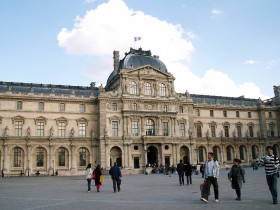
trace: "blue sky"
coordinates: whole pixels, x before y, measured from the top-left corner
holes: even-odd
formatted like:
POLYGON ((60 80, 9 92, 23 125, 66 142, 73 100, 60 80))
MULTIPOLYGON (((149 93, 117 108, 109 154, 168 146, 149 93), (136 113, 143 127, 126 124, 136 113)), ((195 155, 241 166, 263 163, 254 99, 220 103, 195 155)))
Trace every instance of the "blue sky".
POLYGON ((279 75, 280 57, 280 26, 279 0, 175 0, 171 1, 153 0, 49 0, 2 0, 0 4, 0 22, 1 26, 0 43, 0 81, 89 86, 91 82, 105 85, 108 77, 113 69, 113 50, 119 50, 121 59, 130 47, 141 47, 145 50, 151 50, 153 55, 158 55, 176 79, 175 84, 175 91, 180 92, 188 91, 194 94, 201 94, 237 97, 243 95, 249 98, 258 98, 267 99, 274 96, 273 85, 280 85, 279 75), (141 41, 133 42, 134 36, 141 37, 141 41))

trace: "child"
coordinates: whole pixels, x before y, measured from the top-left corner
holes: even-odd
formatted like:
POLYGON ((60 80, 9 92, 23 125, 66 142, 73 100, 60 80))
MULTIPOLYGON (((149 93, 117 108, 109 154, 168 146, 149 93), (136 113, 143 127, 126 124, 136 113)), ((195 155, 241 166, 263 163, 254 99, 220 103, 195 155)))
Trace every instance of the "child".
POLYGON ((233 165, 228 175, 228 178, 231 182, 232 189, 235 189, 236 191, 237 196, 236 200, 240 201, 241 199, 241 192, 242 182, 245 183, 245 172, 243 168, 242 169, 241 164, 240 166, 241 160, 237 158, 236 157, 233 161, 233 165))

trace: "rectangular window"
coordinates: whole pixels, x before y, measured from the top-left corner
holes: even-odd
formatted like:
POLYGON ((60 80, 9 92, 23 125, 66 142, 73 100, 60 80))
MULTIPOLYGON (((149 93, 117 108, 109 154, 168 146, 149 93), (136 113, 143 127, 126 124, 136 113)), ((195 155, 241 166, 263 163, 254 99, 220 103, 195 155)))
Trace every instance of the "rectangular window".
POLYGON ((241 126, 237 126, 237 134, 238 138, 241 138, 242 137, 242 133, 241 126))
POLYGON ((196 126, 197 130, 197 137, 202 137, 202 125, 198 125, 196 126))
POLYGON ((84 113, 85 111, 85 105, 84 104, 80 104, 80 113, 84 113))
POLYGON ((44 122, 38 122, 37 125, 37 136, 39 137, 43 137, 44 135, 44 122))
POLYGON ((200 114, 200 110, 198 109, 196 109, 196 116, 198 116, 199 118, 200 114))
POLYGON ((236 117, 239 118, 240 116, 240 115, 239 111, 236 111, 236 117))
POLYGON ((40 111, 44 111, 44 103, 43 102, 39 102, 38 106, 39 110, 40 111))
POLYGON ((179 135, 181 136, 185 136, 185 123, 180 123, 179 126, 179 135))
POLYGON ((210 117, 214 117, 214 111, 212 110, 210 110, 210 117))
POLYGON ((215 125, 211 125, 211 135, 212 137, 216 137, 216 129, 215 125))
POLYGON ((21 167, 21 148, 17 147, 15 147, 14 150, 14 167, 21 167))
POLYGON ((118 136, 118 121, 112 121, 112 136, 118 136))
POLYGON ((269 112, 269 118, 272 118, 272 112, 269 112))
POLYGON ((21 121, 16 121, 15 124, 15 135, 18 136, 22 136, 22 126, 23 122, 21 121))
POLYGON ((224 129, 225 137, 229 137, 229 126, 224 126, 224 129))
POLYGON ((138 130, 138 121, 132 121, 132 136, 138 136, 139 135, 138 130))
POLYGON ((86 137, 86 123, 79 123, 79 137, 86 137))
POLYGON ((180 106, 179 109, 179 113, 183 113, 184 112, 183 107, 184 106, 180 106))
POLYGON ((22 101, 17 101, 17 110, 22 110, 22 101))
POLYGON ((112 111, 117 111, 117 105, 118 104, 114 103, 112 105, 112 111))
POLYGON ((253 126, 249 126, 249 135, 250 137, 254 137, 253 126))
POLYGON ((168 122, 163 122, 163 136, 168 136, 169 135, 168 130, 168 122))
POLYGON ((227 117, 227 111, 224 110, 223 112, 223 116, 226 117, 227 117))
POLYGON ((59 106, 59 110, 60 112, 64 112, 65 110, 65 104, 64 103, 60 103, 59 106))
POLYGON ((251 112, 248 112, 248 118, 251 118, 251 112))
POLYGON ((269 130, 271 138, 272 137, 274 137, 274 126, 272 124, 270 127, 269 125, 269 130))
POLYGON ((59 137, 65 137, 66 129, 66 123, 64 122, 59 122, 58 126, 59 124, 59 130, 58 128, 59 132, 59 137))

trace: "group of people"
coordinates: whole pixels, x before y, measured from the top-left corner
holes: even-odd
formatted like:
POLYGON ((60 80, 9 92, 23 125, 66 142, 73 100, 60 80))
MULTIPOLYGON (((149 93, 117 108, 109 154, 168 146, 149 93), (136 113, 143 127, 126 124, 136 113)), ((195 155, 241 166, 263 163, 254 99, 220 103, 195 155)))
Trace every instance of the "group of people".
POLYGON ((183 164, 182 160, 179 161, 181 162, 177 164, 177 168, 176 168, 179 178, 179 182, 180 186, 183 185, 184 185, 184 174, 186 177, 187 181, 187 185, 192 184, 192 177, 193 169, 192 165, 188 162, 185 164, 183 164))
MULTIPOLYGON (((267 183, 272 196, 272 204, 278 204, 277 180, 279 177, 279 166, 280 168, 279 159, 273 153, 273 146, 266 146, 267 155, 261 157, 257 156, 256 163, 258 165, 262 165, 265 167, 265 171, 267 183)), ((219 202, 218 176, 219 178, 219 165, 218 161, 214 159, 214 155, 211 151, 208 154, 208 159, 205 164, 204 169, 204 183, 202 189, 202 193, 201 201, 208 203, 208 199, 210 192, 210 188, 212 184, 214 189, 215 202, 219 202)), ((233 164, 229 173, 228 174, 228 178, 231 183, 232 188, 235 189, 237 196, 236 200, 241 201, 241 193, 242 183, 245 183, 245 172, 241 165, 241 160, 237 158, 233 159, 233 164)))
MULTIPOLYGON (((88 192, 91 192, 91 180, 94 180, 97 191, 98 192, 100 192, 100 188, 102 184, 102 180, 101 179, 102 173, 101 168, 99 164, 98 164, 93 171, 92 166, 90 162, 87 166, 86 171, 86 178, 88 185, 88 192)), ((117 189, 119 193, 121 191, 120 187, 121 183, 121 181, 120 177, 122 177, 120 168, 117 165, 117 163, 114 163, 114 166, 111 167, 109 171, 109 173, 111 176, 113 183, 113 188, 115 193, 117 189)))

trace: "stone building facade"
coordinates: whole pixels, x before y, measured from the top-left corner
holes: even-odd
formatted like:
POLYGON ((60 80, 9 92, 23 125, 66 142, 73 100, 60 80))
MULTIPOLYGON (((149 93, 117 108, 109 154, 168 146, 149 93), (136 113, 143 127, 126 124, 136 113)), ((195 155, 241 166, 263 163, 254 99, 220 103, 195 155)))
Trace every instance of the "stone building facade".
POLYGON ((191 94, 187 91, 183 93, 176 93, 174 86, 175 77, 167 69, 164 63, 156 56, 152 56, 150 51, 132 49, 120 60, 118 51, 113 52, 113 63, 114 69, 108 78, 106 85, 97 87, 94 82, 87 87, 30 83, 0 82, 0 165, 2 176, 11 176, 20 174, 33 175, 39 170, 41 174, 52 175, 57 171, 59 175, 82 175, 88 163, 99 164, 105 169, 109 169, 114 162, 123 167, 123 171, 127 173, 143 173, 146 164, 169 165, 176 165, 180 159, 196 164, 206 162, 207 152, 212 151, 223 166, 232 163, 233 158, 237 157, 242 160, 242 164, 249 165, 256 157, 257 153, 264 154, 266 145, 274 145, 275 152, 279 157, 280 135, 280 86, 274 86, 275 97, 264 101, 257 99, 250 99, 243 97, 229 97, 191 94))

